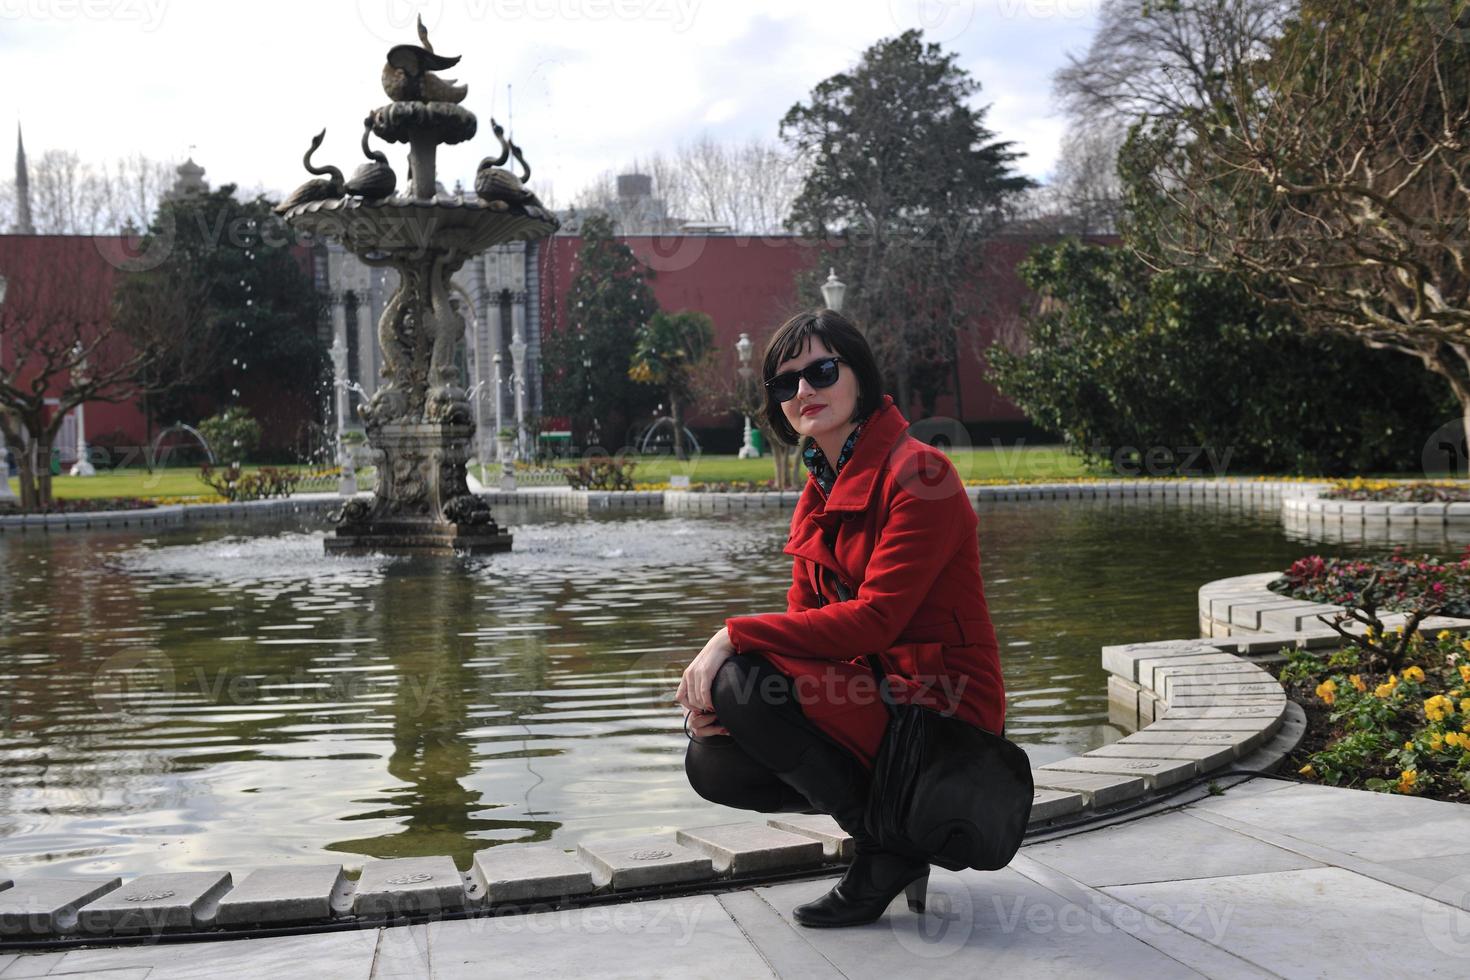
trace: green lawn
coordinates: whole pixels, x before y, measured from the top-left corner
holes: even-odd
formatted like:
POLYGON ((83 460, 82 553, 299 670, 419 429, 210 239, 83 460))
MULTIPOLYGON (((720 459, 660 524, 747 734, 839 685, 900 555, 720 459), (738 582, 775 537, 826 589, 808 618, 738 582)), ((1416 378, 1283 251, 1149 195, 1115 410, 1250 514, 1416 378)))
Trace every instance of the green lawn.
MULTIPOLYGON (((131 497, 150 498, 212 495, 213 491, 200 481, 197 469, 192 468, 159 469, 151 474, 144 469, 130 469, 100 472, 94 477, 75 477, 65 474, 52 477, 53 495, 58 499, 73 499, 131 497)), ((18 480, 12 479, 10 483, 12 490, 19 494, 18 480)), ((303 466, 288 466, 279 468, 301 470, 308 469, 303 466)), ((253 471, 256 467, 245 467, 247 473, 253 471)))
MULTIPOLYGON (((1080 478, 1118 478, 1108 467, 1088 468, 1061 446, 1012 447, 955 450, 949 454, 963 480, 991 480, 1023 483, 1080 478)), ((212 491, 200 482, 196 469, 182 468, 148 472, 139 468, 105 473, 87 479, 63 475, 52 477, 55 497, 67 499, 118 497, 181 497, 209 495, 212 491)), ((772 480, 774 464, 769 456, 756 459, 740 459, 733 455, 708 455, 682 462, 663 455, 641 459, 633 474, 635 483, 664 483, 674 474, 688 475, 693 483, 772 480)), ((1226 477, 1248 478, 1257 474, 1227 471, 1226 477)), ((498 481, 494 468, 486 468, 491 487, 498 481)), ((1406 480, 1405 474, 1384 474, 1382 478, 1406 480)), ((805 479, 804 468, 798 467, 798 480, 805 479)), ((11 480, 12 491, 18 491, 17 480, 11 480)), ((471 466, 471 472, 478 476, 479 467, 471 466)), ((370 470, 359 475, 370 477, 370 470)), ((291 469, 308 469, 302 465, 291 469)))

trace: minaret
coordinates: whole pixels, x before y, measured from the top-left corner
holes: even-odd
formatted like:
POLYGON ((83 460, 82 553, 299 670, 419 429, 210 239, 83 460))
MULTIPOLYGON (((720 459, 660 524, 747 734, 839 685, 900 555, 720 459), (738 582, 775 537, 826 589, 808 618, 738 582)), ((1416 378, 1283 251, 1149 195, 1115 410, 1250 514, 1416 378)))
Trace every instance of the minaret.
POLYGON ((13 232, 17 234, 32 235, 36 233, 33 225, 30 206, 28 173, 20 124, 17 124, 17 145, 15 190, 16 198, 15 211, 16 217, 13 232))

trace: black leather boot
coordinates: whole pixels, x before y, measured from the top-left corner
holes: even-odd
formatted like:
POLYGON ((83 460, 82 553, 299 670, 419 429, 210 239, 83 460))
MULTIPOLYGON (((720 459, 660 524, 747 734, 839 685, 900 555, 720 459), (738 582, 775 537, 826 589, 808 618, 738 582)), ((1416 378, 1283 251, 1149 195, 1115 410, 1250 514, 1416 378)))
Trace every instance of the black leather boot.
POLYGON ((778 774, 833 817, 853 841, 854 857, 839 882, 822 897, 793 908, 793 919, 802 926, 833 927, 865 924, 879 919, 899 892, 904 890, 910 911, 924 912, 930 864, 882 848, 866 830, 864 819, 870 776, 861 764, 839 748, 831 752, 810 752, 798 768, 778 774))
POLYGON ((905 893, 909 909, 917 913, 924 912, 930 865, 926 862, 917 862, 898 854, 880 849, 856 852, 844 875, 831 890, 814 901, 793 908, 793 917, 798 924, 810 927, 838 927, 870 923, 880 918, 900 891, 905 893))

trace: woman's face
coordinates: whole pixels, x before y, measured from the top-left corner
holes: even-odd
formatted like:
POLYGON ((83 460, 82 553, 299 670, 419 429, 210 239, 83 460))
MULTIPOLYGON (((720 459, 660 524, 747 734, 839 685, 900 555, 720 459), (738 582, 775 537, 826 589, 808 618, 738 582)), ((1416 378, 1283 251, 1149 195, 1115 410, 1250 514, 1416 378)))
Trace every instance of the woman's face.
MULTIPOLYGON (((839 362, 837 382, 825 388, 813 388, 805 377, 800 378, 796 396, 780 404, 788 421, 799 437, 811 436, 820 443, 833 441, 826 437, 846 432, 851 426, 850 420, 856 408, 860 394, 856 376, 847 362, 839 362)), ((777 374, 800 369, 834 354, 818 336, 811 336, 804 352, 780 362, 775 370, 777 374)))

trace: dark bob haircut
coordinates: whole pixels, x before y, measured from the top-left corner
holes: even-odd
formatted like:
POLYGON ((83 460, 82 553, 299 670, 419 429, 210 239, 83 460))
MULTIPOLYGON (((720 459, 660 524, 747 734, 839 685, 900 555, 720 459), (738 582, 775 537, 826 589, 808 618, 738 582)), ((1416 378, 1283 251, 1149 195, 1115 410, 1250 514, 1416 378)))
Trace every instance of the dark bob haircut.
MULTIPOLYGON (((768 342, 763 357, 762 380, 767 381, 776 376, 780 362, 804 354, 813 336, 819 338, 827 348, 845 360, 838 370, 847 369, 854 371, 859 391, 857 402, 851 421, 869 414, 882 404, 882 377, 866 338, 852 323, 834 310, 819 308, 797 313, 778 328, 768 342)), ((759 413, 782 442, 795 447, 802 439, 789 423, 779 402, 765 388, 765 404, 759 413)))

